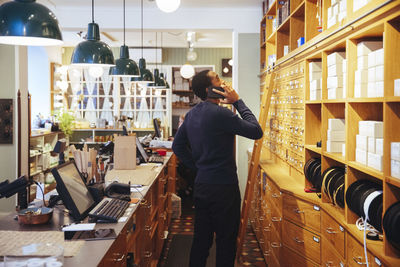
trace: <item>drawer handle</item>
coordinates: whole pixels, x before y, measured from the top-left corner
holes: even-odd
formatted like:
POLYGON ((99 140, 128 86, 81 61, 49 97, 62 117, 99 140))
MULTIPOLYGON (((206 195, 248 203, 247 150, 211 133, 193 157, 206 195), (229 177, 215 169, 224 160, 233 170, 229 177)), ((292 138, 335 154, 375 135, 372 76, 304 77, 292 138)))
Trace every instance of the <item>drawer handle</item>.
POLYGON ((273 193, 272 196, 274 198, 279 198, 281 194, 280 192, 279 195, 275 193, 273 193))
POLYGON ((338 232, 337 231, 333 231, 333 229, 329 227, 329 228, 326 229, 326 232, 329 234, 337 234, 338 232))
POLYGON ((272 242, 271 245, 271 247, 275 248, 279 248, 282 247, 282 244, 277 242, 272 242))
POLYGON ((267 251, 267 249, 264 253, 264 256, 270 256, 270 250, 267 251))
POLYGON ((145 230, 147 231, 151 231, 152 227, 153 226, 145 226, 145 230))
POLYGON ((152 252, 147 251, 147 253, 146 251, 144 257, 149 258, 152 256, 152 252))
MULTIPOLYGON (((125 256, 125 254, 122 254, 120 258, 114 259, 112 260, 115 262, 120 262, 124 260, 125 256)), ((119 255, 118 253, 117 255, 119 255)))
POLYGON ((271 221, 275 222, 279 222, 283 220, 282 219, 281 217, 277 218, 279 217, 273 217, 272 216, 271 221))
POLYGON ((328 261, 325 265, 327 266, 325 267, 332 267, 333 262, 332 261, 328 261))
POLYGON ((270 227, 269 226, 265 226, 267 227, 264 227, 264 231, 266 231, 266 232, 270 231, 270 227))
POLYGON ((257 226, 254 230, 254 232, 259 232, 259 228, 257 226))
POLYGON ((304 243, 304 241, 299 239, 300 238, 296 237, 294 239, 295 242, 300 243, 304 243))
POLYGON ((354 257, 353 258, 354 262, 355 262, 359 265, 368 265, 366 263, 362 262, 363 258, 361 257, 356 257, 358 258, 354 257))
POLYGON ((304 211, 302 211, 297 208, 292 210, 294 211, 294 212, 298 214, 304 213, 304 211))

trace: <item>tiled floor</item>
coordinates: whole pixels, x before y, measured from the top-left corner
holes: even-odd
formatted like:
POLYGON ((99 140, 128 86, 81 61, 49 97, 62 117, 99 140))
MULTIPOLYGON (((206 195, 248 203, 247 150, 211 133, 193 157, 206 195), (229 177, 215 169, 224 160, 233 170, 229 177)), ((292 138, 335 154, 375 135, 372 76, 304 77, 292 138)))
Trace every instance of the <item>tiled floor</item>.
MULTIPOLYGON (((193 235, 194 221, 194 212, 191 208, 187 208, 182 211, 183 214, 180 219, 172 219, 168 237, 167 241, 165 243, 164 247, 159 264, 160 267, 164 266, 170 247, 173 235, 182 234, 193 235)), ((250 226, 248 226, 243 250, 242 254, 243 256, 243 263, 239 266, 250 266, 265 267, 266 265, 260 249, 256 240, 255 235, 252 230, 250 226)))

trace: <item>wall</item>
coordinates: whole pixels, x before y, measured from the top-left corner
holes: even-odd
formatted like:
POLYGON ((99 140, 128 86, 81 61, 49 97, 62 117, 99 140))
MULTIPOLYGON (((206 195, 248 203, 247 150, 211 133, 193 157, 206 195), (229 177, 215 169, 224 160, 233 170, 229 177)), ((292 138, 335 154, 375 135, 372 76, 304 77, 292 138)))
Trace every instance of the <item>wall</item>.
MULTIPOLYGON (((235 40, 237 40, 234 45, 234 50, 237 50, 237 58, 234 59, 234 76, 235 74, 234 84, 240 96, 258 119, 260 110, 260 94, 259 89, 260 85, 258 76, 259 72, 259 56, 260 58, 259 50, 259 34, 246 34, 237 34, 235 40)), ((254 146, 254 141, 252 140, 241 137, 237 137, 236 152, 236 157, 238 169, 239 184, 241 193, 243 200, 248 174, 248 162, 247 149, 254 146)))

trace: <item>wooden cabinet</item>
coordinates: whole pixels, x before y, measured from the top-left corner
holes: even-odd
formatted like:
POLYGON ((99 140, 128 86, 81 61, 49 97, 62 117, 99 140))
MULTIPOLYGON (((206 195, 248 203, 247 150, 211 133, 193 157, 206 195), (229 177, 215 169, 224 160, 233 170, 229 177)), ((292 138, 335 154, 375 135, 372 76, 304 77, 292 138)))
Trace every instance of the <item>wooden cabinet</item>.
MULTIPOLYGON (((291 249, 285 246, 283 246, 282 253, 282 266, 287 267, 300 267, 298 266, 307 267, 315 267, 319 266, 319 265, 301 256, 295 252, 291 249)), ((325 267, 325 265, 321 265, 323 266, 325 267)))
POLYGON ((321 233, 325 240, 333 245, 334 249, 339 253, 341 257, 345 258, 345 229, 340 225, 330 216, 325 212, 323 210, 321 218, 321 233))
MULTIPOLYGON (((347 257, 347 262, 348 266, 366 266, 366 262, 364 248, 362 244, 357 241, 354 237, 349 234, 348 233, 346 237, 347 241, 346 251, 347 257)), ((372 254, 368 251, 367 252, 369 266, 374 267, 383 266, 383 265, 378 258, 377 258, 372 254)))
POLYGON ((99 266, 102 267, 114 266, 115 267, 124 267, 127 265, 126 262, 127 258, 126 243, 126 235, 123 233, 121 233, 103 258, 102 261, 99 266))
POLYGON ((330 244, 332 243, 324 237, 323 237, 321 241, 322 248, 321 253, 321 257, 322 259, 321 264, 322 266, 331 267, 343 267, 347 264, 346 263, 336 250, 336 248, 330 244))

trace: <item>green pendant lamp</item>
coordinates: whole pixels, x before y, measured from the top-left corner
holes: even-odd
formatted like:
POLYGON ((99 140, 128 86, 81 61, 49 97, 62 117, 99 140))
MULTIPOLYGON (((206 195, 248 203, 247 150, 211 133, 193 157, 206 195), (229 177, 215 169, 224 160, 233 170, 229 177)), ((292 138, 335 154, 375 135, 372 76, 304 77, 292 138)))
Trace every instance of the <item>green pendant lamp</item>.
POLYGON ((114 61, 114 57, 110 47, 105 43, 100 41, 100 32, 98 24, 94 22, 94 0, 92 0, 92 22, 88 24, 88 30, 86 40, 78 44, 75 48, 72 55, 71 60, 71 65, 75 65, 85 67, 96 67, 100 68, 105 67, 110 67, 115 65, 114 61))
POLYGON ((116 60, 116 64, 114 67, 110 68, 110 74, 111 76, 120 77, 140 77, 140 71, 138 66, 135 61, 131 60, 129 57, 129 50, 125 43, 126 37, 125 39, 126 34, 125 15, 125 0, 123 0, 123 33, 124 43, 122 47, 121 45, 120 52, 120 58, 116 60))
POLYGON ((160 78, 164 80, 165 84, 165 88, 168 89, 170 89, 170 86, 166 79, 166 76, 165 78, 164 73, 160 73, 160 78))
POLYGON ((154 70, 154 78, 155 82, 153 86, 151 87, 155 88, 160 89, 165 89, 166 87, 165 81, 161 78, 160 73, 158 67, 157 47, 158 43, 158 35, 156 31, 156 50, 155 48, 156 54, 156 68, 154 70))
POLYGON ((42 4, 36 3, 36 0, 15 0, 2 4, 0 7, 0 44, 35 46, 54 46, 63 44, 61 31, 60 30, 57 19, 53 12, 42 4))
POLYGON ((143 58, 139 59, 139 67, 141 76, 136 78, 132 78, 134 79, 132 80, 142 84, 149 84, 154 83, 154 77, 150 70, 149 71, 146 67, 146 61, 143 57, 143 46, 144 48, 143 41, 143 0, 141 0, 141 41, 142 47, 141 45, 142 53, 142 57, 143 58))

